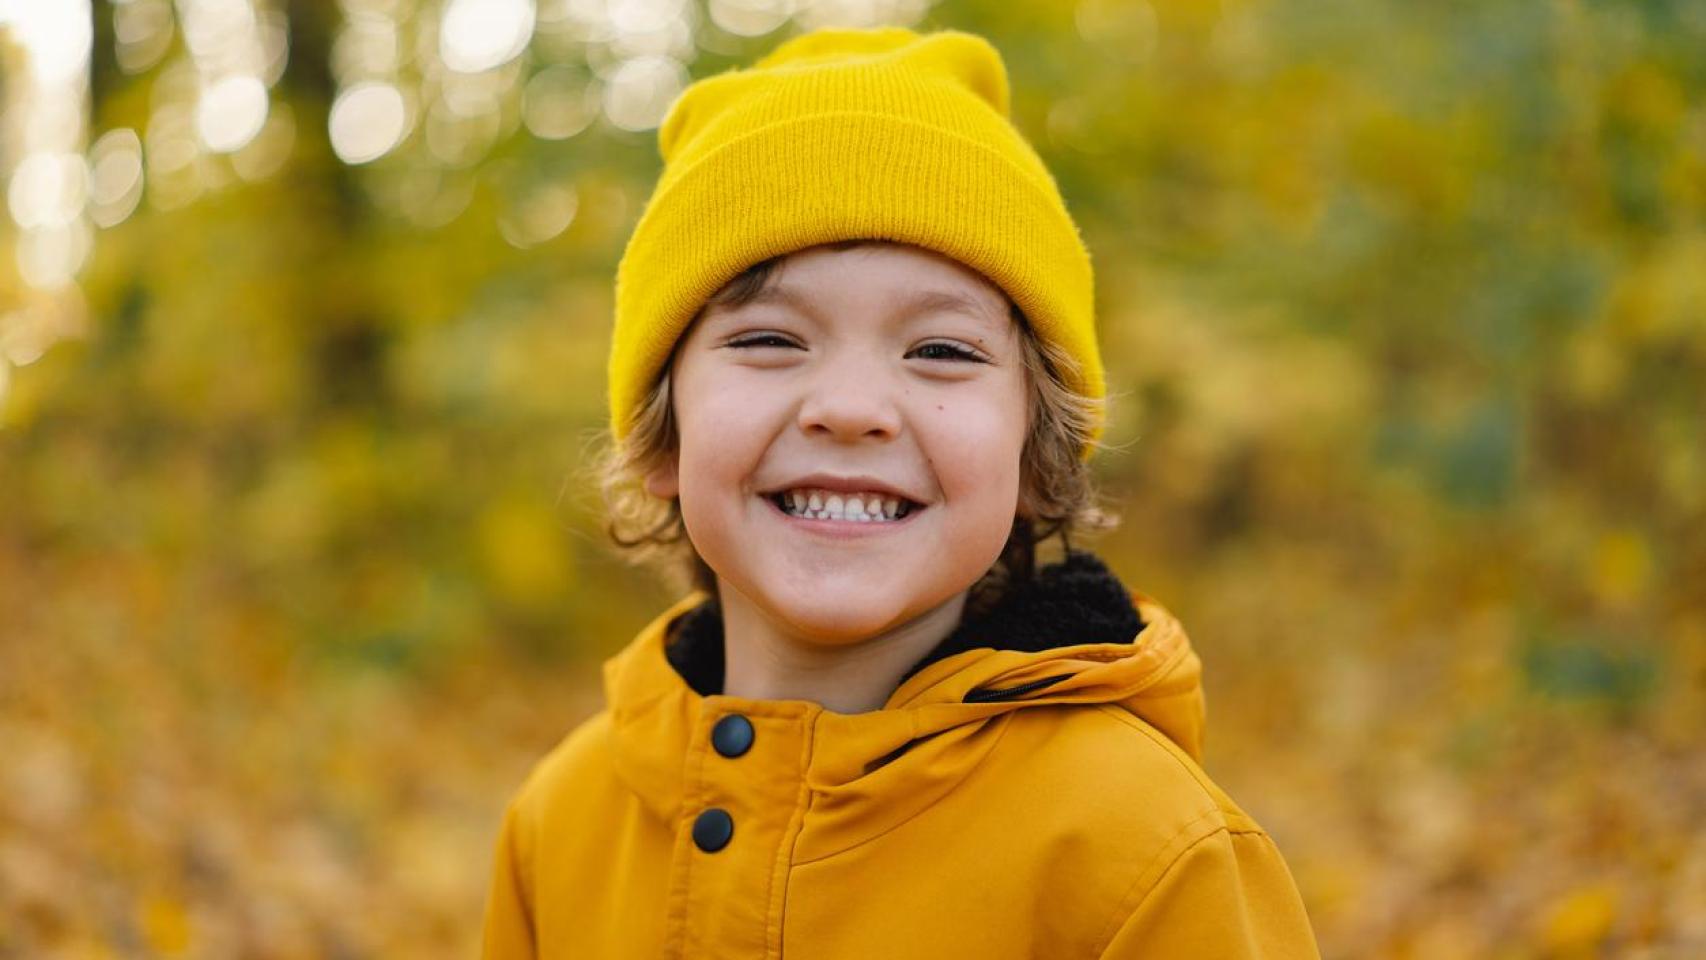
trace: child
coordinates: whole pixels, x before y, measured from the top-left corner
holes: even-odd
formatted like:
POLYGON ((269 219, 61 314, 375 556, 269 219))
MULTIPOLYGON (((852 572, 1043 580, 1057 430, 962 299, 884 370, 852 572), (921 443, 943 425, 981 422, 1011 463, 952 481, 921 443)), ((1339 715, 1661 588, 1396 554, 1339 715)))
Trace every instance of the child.
POLYGON ((997 51, 975 35, 895 29, 821 31, 789 40, 753 67, 702 80, 686 91, 659 130, 665 170, 620 263, 610 378, 618 541, 683 550, 697 588, 646 626, 603 670, 608 704, 539 762, 505 813, 485 921, 486 958, 741 958, 1316 957, 1316 946, 1295 885, 1274 843, 1197 765, 1204 710, 1198 661, 1177 621, 1082 550, 1033 570, 1036 539, 1099 523, 1085 463, 1100 434, 1103 379, 1093 327, 1091 264, 1049 173, 1007 119, 1007 78, 997 51))

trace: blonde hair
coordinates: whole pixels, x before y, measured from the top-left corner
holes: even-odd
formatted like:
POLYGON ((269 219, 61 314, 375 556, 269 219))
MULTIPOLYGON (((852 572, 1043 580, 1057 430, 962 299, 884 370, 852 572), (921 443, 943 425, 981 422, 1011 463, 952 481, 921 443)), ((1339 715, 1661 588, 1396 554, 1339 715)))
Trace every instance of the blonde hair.
MULTIPOLYGON (((1119 519, 1102 508, 1083 454, 1104 401, 1080 394, 1067 386, 1074 361, 1065 350, 1036 336, 1022 312, 1009 298, 1009 311, 1020 332, 1021 352, 1029 395, 1029 427, 1021 457, 1021 498, 1032 517, 1016 516, 1008 540, 993 567, 973 586, 968 601, 968 614, 991 606, 1011 584, 1029 579, 1034 571, 1037 544, 1057 534, 1068 549, 1073 533, 1111 529, 1119 519)), ((607 531, 613 542, 635 563, 661 561, 682 585, 716 595, 716 576, 688 541, 677 499, 660 500, 644 489, 645 476, 668 463, 680 442, 671 402, 670 361, 636 409, 624 441, 608 444, 595 465, 608 514, 607 531)), ((775 257, 752 266, 711 296, 694 320, 712 306, 733 307, 746 303, 767 286, 784 257, 775 257)), ((874 241, 850 240, 823 246, 842 251, 874 241)))

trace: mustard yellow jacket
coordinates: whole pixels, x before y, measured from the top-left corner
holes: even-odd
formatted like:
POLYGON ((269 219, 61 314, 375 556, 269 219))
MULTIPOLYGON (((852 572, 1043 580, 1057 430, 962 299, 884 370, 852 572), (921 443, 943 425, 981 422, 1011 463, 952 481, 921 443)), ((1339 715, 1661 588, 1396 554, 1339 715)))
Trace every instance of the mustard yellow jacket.
POLYGON ((800 958, 806 960, 907 960, 911 958, 1316 958, 1317 946, 1293 879, 1270 837, 1205 775, 1198 762, 1204 712, 1199 660, 1177 621, 1152 599, 1133 593, 1143 626, 1129 642, 1059 646, 1038 653, 977 648, 940 659, 909 677, 879 711, 845 716, 805 701, 763 701, 696 693, 665 658, 669 623, 706 598, 692 594, 654 620, 603 668, 608 708, 587 720, 538 763, 506 809, 497 846, 483 935, 486 960, 594 958, 800 958))

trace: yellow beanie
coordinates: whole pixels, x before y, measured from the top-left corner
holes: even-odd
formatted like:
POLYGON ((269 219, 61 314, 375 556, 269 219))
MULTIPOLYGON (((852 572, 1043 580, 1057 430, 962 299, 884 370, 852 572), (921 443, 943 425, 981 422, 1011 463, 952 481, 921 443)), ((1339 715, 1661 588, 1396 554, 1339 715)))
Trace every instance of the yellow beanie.
POLYGON ((1077 371, 1063 371, 1078 391, 1100 399, 1105 388, 1094 327, 1093 285, 1090 258, 1048 169, 1008 118, 1009 84, 999 52, 982 37, 954 30, 926 34, 894 28, 822 30, 792 38, 748 69, 736 69, 693 83, 672 106, 658 133, 665 168, 617 267, 615 324, 609 366, 611 429, 618 441, 627 435, 637 406, 661 373, 678 338, 711 295, 754 263, 815 245, 849 239, 891 240, 934 250, 979 271, 1017 303, 1040 338, 1056 343, 1077 361, 1077 371))

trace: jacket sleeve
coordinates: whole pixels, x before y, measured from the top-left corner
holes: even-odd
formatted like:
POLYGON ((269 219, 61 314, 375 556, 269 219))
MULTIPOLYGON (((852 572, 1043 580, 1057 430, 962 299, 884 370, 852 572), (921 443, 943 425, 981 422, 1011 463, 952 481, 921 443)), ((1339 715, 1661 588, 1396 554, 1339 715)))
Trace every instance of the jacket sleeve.
POLYGON ((512 800, 505 812, 496 847, 484 917, 482 959, 487 960, 536 960, 531 889, 525 878, 530 858, 516 802, 512 800))
POLYGON ((1230 831, 1222 826, 1187 845, 1146 891, 1136 893, 1137 903, 1113 931, 1101 955, 1104 960, 1130 960, 1141 957, 1196 957, 1220 960, 1319 960, 1318 947, 1298 890, 1274 842, 1260 831, 1230 831))

